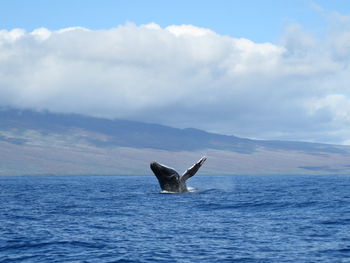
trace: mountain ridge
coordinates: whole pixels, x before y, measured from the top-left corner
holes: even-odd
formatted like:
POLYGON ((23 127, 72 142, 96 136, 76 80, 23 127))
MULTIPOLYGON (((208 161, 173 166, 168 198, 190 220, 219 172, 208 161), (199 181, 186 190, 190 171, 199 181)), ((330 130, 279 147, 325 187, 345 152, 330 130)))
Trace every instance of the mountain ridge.
POLYGON ((47 111, 22 110, 11 108, 1 108, 0 113, 0 142, 2 159, 0 165, 0 174, 49 174, 121 174, 148 174, 148 163, 154 157, 168 164, 182 167, 186 163, 194 161, 202 155, 210 155, 207 170, 203 169, 205 173, 235 174, 298 173, 312 174, 321 173, 350 173, 350 146, 344 146, 319 143, 265 140, 255 140, 212 133, 193 128, 180 129, 157 124, 152 124, 133 121, 116 119, 112 120, 75 114, 52 113, 47 111), (16 170, 15 159, 22 168, 16 170), (43 166, 41 162, 47 160, 49 165, 43 166), (32 155, 32 161, 28 160, 27 154, 32 155), (184 156, 195 159, 191 160, 183 159, 184 156), (128 167, 128 163, 134 163, 132 168, 128 167), (86 153, 82 154, 81 149, 85 149, 86 153), (302 155, 305 160, 299 160, 302 155), (236 160, 241 160, 240 165, 236 160), (84 161, 84 155, 88 160, 84 161))

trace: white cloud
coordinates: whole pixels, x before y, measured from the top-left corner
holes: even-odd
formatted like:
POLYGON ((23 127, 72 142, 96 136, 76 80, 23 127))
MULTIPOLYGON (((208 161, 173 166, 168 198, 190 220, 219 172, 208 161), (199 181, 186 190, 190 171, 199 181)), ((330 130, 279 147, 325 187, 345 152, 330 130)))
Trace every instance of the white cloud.
POLYGON ((349 98, 342 94, 332 94, 321 98, 315 99, 314 101, 309 104, 310 108, 310 113, 313 115, 318 114, 318 112, 321 112, 328 111, 332 122, 335 122, 338 126, 337 122, 346 124, 350 123, 350 98, 349 98))
POLYGON ((8 43, 12 43, 19 39, 25 35, 25 31, 22 29, 14 29, 10 31, 2 30, 0 30, 0 39, 7 42, 8 43))
POLYGON ((191 25, 186 25, 176 26, 172 25, 174 26, 169 26, 165 29, 167 30, 176 36, 185 36, 198 37, 207 35, 214 34, 214 32, 210 30, 205 28, 201 28, 191 25))
POLYGON ((49 29, 43 28, 40 28, 36 29, 29 34, 36 37, 37 37, 38 40, 40 40, 44 41, 48 39, 51 35, 51 31, 47 30, 49 29))
POLYGON ((163 29, 155 23, 139 26, 130 23, 108 30, 91 30, 79 27, 53 31, 43 28, 28 32, 18 29, 10 31, 0 30, 0 105, 44 109, 60 112, 72 112, 112 118, 122 118, 161 123, 181 127, 195 127, 213 131, 257 138, 282 139, 295 139, 341 143, 348 140, 350 97, 348 85, 350 80, 349 63, 350 54, 348 37, 350 30, 330 30, 327 37, 321 41, 314 38, 299 26, 288 27, 279 46, 269 43, 255 43, 249 40, 220 35, 211 30, 190 25, 172 26, 163 29))

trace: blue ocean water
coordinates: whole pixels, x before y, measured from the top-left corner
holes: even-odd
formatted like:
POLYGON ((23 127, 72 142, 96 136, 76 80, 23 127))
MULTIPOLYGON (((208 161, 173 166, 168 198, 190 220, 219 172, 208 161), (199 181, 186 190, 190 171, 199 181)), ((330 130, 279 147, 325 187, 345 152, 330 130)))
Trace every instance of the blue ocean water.
POLYGON ((155 176, 65 176, 0 177, 0 262, 211 262, 350 262, 350 176, 205 176, 197 175, 189 180, 188 184, 198 190, 184 194, 161 194, 155 176))

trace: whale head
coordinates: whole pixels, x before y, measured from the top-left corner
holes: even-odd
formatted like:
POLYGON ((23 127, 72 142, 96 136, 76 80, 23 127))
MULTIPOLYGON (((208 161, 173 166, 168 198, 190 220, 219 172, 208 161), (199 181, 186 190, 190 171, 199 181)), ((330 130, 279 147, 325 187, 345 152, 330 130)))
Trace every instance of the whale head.
POLYGON ((157 178, 159 182, 161 189, 166 191, 173 192, 180 192, 180 177, 177 172, 173 169, 169 167, 160 164, 156 162, 151 162, 150 167, 153 172, 157 178))

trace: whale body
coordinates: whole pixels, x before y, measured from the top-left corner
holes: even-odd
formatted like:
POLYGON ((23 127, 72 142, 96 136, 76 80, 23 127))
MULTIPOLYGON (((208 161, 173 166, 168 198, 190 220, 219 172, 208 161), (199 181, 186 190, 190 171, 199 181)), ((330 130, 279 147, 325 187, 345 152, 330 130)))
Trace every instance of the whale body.
POLYGON ((181 176, 172 168, 164 165, 157 162, 151 162, 150 167, 153 172, 157 178, 160 186, 163 191, 171 192, 176 193, 183 193, 188 191, 186 184, 187 179, 191 177, 196 174, 196 173, 205 161, 207 157, 202 157, 199 161, 185 171, 181 176))

